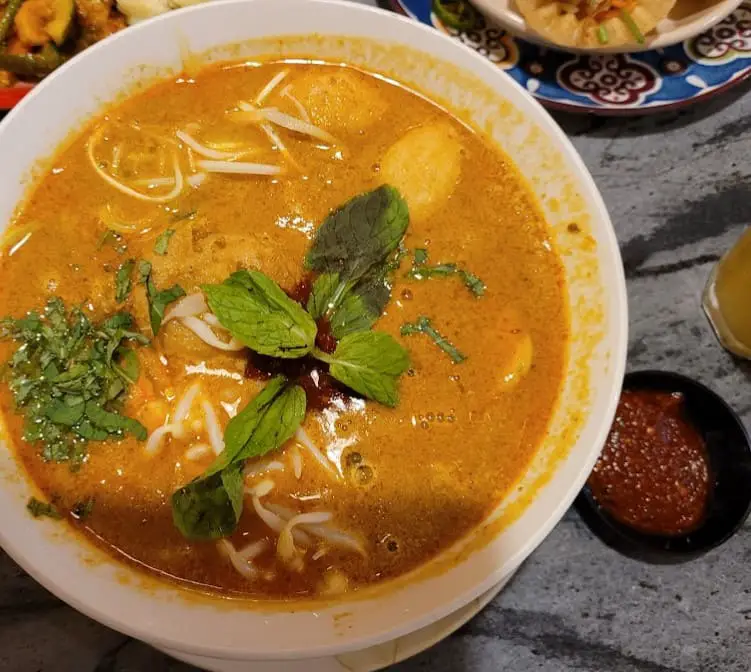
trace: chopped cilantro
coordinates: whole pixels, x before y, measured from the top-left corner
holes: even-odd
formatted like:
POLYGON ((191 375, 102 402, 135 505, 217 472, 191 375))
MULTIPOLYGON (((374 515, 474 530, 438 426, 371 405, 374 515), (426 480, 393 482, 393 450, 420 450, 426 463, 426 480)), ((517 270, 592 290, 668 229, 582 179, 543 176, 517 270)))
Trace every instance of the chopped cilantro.
POLYGON ((26 507, 34 518, 47 517, 54 519, 61 519, 62 517, 53 504, 41 501, 34 497, 31 497, 28 501, 26 507))
POLYGON ((72 467, 79 467, 85 456, 89 440, 102 440, 128 432, 145 438, 145 429, 136 421, 120 415, 121 402, 127 387, 137 375, 137 357, 135 366, 126 342, 147 343, 148 339, 133 330, 132 317, 126 313, 118 313, 98 324, 92 323, 80 308, 74 307, 68 312, 60 298, 51 298, 42 313, 32 312, 20 319, 4 318, 0 323, 0 338, 11 338, 20 345, 4 366, 4 375, 14 396, 18 411, 24 415, 24 440, 40 444, 43 459, 60 462, 69 461, 72 467))

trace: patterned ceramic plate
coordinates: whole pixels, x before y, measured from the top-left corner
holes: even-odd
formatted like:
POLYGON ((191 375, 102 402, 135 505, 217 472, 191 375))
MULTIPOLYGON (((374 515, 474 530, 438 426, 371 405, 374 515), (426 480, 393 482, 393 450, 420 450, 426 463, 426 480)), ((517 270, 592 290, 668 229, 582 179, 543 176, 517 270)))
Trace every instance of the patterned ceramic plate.
POLYGON ((431 0, 391 0, 394 8, 459 40, 498 65, 548 107, 570 111, 609 115, 632 115, 664 111, 691 104, 732 87, 751 75, 751 0, 745 2, 731 15, 706 32, 681 44, 663 49, 635 54, 579 55, 547 49, 514 38, 502 29, 483 19, 471 31, 461 32, 444 26, 431 11, 431 0))

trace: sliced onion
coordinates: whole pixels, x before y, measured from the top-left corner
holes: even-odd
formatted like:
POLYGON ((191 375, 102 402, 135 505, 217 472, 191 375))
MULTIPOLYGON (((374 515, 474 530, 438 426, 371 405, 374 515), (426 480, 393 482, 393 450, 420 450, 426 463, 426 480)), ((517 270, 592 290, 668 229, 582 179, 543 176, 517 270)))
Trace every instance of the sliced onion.
POLYGON ((172 304, 170 308, 166 313, 162 321, 162 326, 174 319, 191 316, 197 316, 209 311, 203 294, 199 292, 192 294, 188 295, 181 299, 176 303, 172 304))
POLYGON ((202 144, 192 136, 184 131, 177 131, 176 136, 188 147, 205 158, 217 160, 230 160, 238 157, 239 154, 222 151, 210 148, 202 144))
POLYGON ((225 445, 220 424, 213 406, 211 403, 204 399, 202 402, 202 406, 206 423, 208 437, 212 448, 215 454, 218 455, 224 451, 225 445))
POLYGON ((269 176, 281 174, 282 170, 280 166, 259 163, 219 161, 207 160, 199 160, 197 163, 198 167, 207 172, 211 173, 238 174, 243 174, 269 176))
POLYGON ((166 424, 162 425, 156 429, 152 433, 148 438, 143 450, 147 455, 152 456, 156 454, 161 449, 161 445, 163 440, 167 434, 171 434, 174 436, 182 436, 185 430, 181 424, 174 423, 172 424, 166 424))
POLYGON ((331 463, 315 445, 305 430, 300 426, 295 433, 295 437, 301 445, 302 445, 308 450, 324 469, 339 479, 339 474, 334 468, 331 463))
POLYGON ((103 170, 98 164, 94 155, 95 146, 98 142, 103 132, 102 128, 98 128, 90 137, 86 144, 88 157, 91 164, 97 174, 112 187, 125 194, 140 200, 156 203, 165 203, 170 201, 177 197, 182 191, 184 186, 184 181, 177 154, 173 153, 172 159, 174 174, 174 185, 172 189, 169 193, 159 196, 154 196, 142 193, 124 184, 103 170))
POLYGON ((192 316, 178 318, 182 324, 193 332, 199 338, 209 345, 223 351, 240 351, 245 347, 242 343, 233 338, 226 342, 219 339, 214 333, 209 325, 199 318, 192 316))
POLYGON ((288 72, 287 70, 282 70, 275 75, 263 88, 256 97, 255 104, 260 106, 263 102, 283 80, 287 76, 288 72))

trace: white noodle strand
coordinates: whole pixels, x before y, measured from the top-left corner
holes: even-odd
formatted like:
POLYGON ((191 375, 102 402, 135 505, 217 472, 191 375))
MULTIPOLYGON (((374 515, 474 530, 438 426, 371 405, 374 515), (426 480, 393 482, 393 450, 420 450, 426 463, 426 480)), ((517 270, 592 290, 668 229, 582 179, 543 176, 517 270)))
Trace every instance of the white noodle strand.
POLYGON ((300 426, 295 433, 295 437, 302 446, 306 448, 321 466, 327 471, 337 478, 339 478, 339 474, 334 468, 331 463, 315 445, 310 438, 306 431, 300 426))
POLYGON ((171 306, 165 315, 162 321, 162 326, 174 319, 185 317, 201 315, 209 310, 203 294, 199 292, 186 296, 171 306))
POLYGON ((302 458, 299 448, 295 443, 290 449, 289 452, 295 478, 299 480, 301 478, 303 465, 302 458))
POLYGON ((137 199, 154 203, 166 203, 174 199, 182 192, 184 185, 183 175, 179 165, 179 161, 177 155, 173 152, 172 159, 174 174, 174 187, 169 193, 159 196, 154 196, 142 193, 122 183, 102 169, 96 160, 94 153, 95 146, 98 142, 103 132, 101 128, 91 135, 86 145, 88 157, 92 166, 97 174, 112 187, 125 194, 137 199))
POLYGON ((240 351, 245 347, 242 343, 233 338, 226 342, 219 339, 214 333, 209 325, 199 318, 192 316, 178 318, 182 324, 193 332, 196 336, 209 345, 223 351, 240 351))
POLYGON ((191 461, 197 461, 211 454, 212 452, 211 447, 206 444, 196 444, 187 450, 185 454, 185 458, 191 461))
POLYGON ((227 152, 209 148, 184 131, 177 131, 176 136, 188 147, 198 154, 208 159, 221 160, 231 160, 237 158, 241 154, 227 152))
POLYGON ((239 174, 270 176, 281 174, 282 170, 281 166, 267 164, 243 162, 235 162, 206 160, 199 160, 196 165, 203 170, 210 173, 239 174))
POLYGON ((202 402, 202 406, 206 423, 207 432, 211 446, 215 454, 218 455, 224 451, 225 445, 220 424, 213 406, 210 402, 204 399, 202 402))
POLYGON ((169 434, 176 436, 182 435, 184 431, 182 424, 164 424, 157 428, 148 438, 143 451, 149 456, 154 456, 160 451, 163 439, 169 434))
POLYGON ((296 108, 302 119, 308 123, 311 123, 311 118, 307 110, 299 100, 291 92, 291 85, 289 84, 284 87, 280 93, 281 96, 289 99, 296 108))
POLYGON ((265 100, 284 79, 288 75, 288 70, 282 70, 275 75, 263 88, 256 97, 255 102, 256 105, 260 106, 265 100))

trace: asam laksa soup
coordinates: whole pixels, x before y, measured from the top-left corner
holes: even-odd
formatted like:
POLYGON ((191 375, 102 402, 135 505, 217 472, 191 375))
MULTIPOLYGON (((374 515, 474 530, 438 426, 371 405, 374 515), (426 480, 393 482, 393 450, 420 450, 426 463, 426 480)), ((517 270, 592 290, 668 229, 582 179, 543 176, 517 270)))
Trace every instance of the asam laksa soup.
POLYGON ((422 565, 478 526, 522 476, 546 432, 561 386, 569 332, 563 270, 541 214, 511 161, 486 139, 422 96, 390 81, 352 68, 296 60, 222 65, 156 85, 99 116, 57 154, 8 229, 0 269, 4 378, 0 400, 11 443, 40 493, 28 503, 31 515, 61 517, 115 557, 159 576, 202 590, 266 599, 340 595, 403 574, 422 565))

